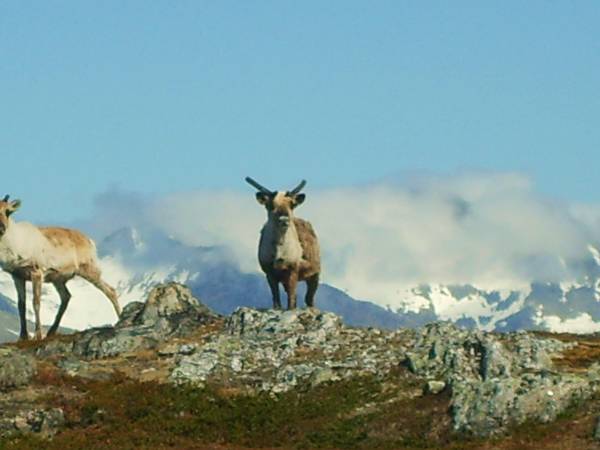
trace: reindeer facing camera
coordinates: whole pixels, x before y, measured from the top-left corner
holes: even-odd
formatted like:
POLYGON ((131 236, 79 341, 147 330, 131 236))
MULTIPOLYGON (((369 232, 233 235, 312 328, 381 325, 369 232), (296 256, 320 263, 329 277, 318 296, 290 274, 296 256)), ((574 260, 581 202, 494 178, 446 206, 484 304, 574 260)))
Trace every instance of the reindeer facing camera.
POLYGON ((320 251, 317 237, 310 223, 302 219, 294 217, 293 210, 305 201, 305 194, 300 192, 306 183, 305 179, 295 188, 290 191, 270 191, 251 178, 246 176, 246 181, 258 190, 256 197, 259 204, 265 206, 267 213, 267 221, 261 231, 258 254, 259 263, 267 278, 268 283, 272 293, 273 305, 274 309, 281 309, 279 283, 283 284, 288 297, 288 309, 296 309, 296 293, 298 281, 306 281, 307 287, 305 302, 307 307, 313 307, 315 294, 319 285, 320 263, 320 251))

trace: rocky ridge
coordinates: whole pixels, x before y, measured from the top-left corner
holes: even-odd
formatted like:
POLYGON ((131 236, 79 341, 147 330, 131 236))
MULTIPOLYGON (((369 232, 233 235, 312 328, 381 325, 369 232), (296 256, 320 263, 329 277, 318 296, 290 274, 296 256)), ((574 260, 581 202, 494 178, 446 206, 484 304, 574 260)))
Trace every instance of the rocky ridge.
POLYGON ((512 333, 503 335, 461 329, 448 323, 433 323, 418 331, 405 360, 410 370, 417 375, 433 382, 442 383, 450 389, 452 394, 451 413, 455 430, 483 436, 502 433, 508 426, 520 424, 530 420, 549 423, 570 406, 591 396, 600 387, 600 364, 596 363, 582 373, 572 373, 561 371, 552 361, 578 344, 574 342, 566 343, 550 338, 541 339, 525 332, 512 333))
MULTIPOLYGON (((337 315, 313 309, 281 311, 240 308, 226 318, 214 313, 193 297, 189 289, 177 283, 155 286, 146 301, 128 304, 116 326, 86 330, 77 334, 25 345, 0 346, 0 436, 29 432, 52 436, 64 422, 64 411, 59 408, 40 408, 38 399, 52 392, 39 375, 51 369, 72 377, 86 379, 106 379, 116 371, 134 379, 202 388, 207 385, 223 386, 239 395, 269 395, 275 398, 289 391, 306 392, 319 386, 362 377, 373 377, 381 381, 389 395, 384 404, 389 405, 407 398, 446 395, 450 397, 449 420, 453 431, 469 435, 486 437, 507 432, 512 426, 532 421, 549 422, 566 410, 596 393, 600 384, 600 364, 594 362, 574 368, 560 362, 583 345, 576 340, 560 340, 555 337, 523 332, 499 334, 463 329, 449 323, 433 323, 416 330, 404 329, 393 331, 345 326, 337 315)), ((362 411, 373 411, 383 405, 366 402, 362 411)))

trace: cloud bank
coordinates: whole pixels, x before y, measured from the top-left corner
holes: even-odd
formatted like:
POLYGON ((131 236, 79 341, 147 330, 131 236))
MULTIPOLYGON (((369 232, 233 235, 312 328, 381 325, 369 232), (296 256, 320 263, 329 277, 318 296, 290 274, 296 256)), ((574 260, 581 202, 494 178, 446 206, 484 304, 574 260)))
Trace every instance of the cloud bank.
MULTIPOLYGON (((308 186, 306 203, 297 210, 297 215, 312 221, 321 242, 324 267, 323 279, 359 298, 374 300, 384 304, 404 288, 424 283, 470 284, 489 289, 506 289, 523 287, 533 281, 565 281, 581 276, 580 265, 572 263, 589 256, 588 245, 600 241, 600 205, 584 205, 558 201, 538 194, 528 176, 514 173, 466 173, 449 176, 421 176, 395 180, 386 180, 362 186, 314 190, 308 186)), ((199 190, 156 197, 113 191, 99 196, 96 201, 97 213, 88 225, 98 237, 122 226, 147 227, 160 230, 188 245, 225 245, 233 250, 242 268, 248 271, 258 270, 256 255, 259 230, 266 217, 264 211, 254 200, 251 188, 244 192, 199 190)))

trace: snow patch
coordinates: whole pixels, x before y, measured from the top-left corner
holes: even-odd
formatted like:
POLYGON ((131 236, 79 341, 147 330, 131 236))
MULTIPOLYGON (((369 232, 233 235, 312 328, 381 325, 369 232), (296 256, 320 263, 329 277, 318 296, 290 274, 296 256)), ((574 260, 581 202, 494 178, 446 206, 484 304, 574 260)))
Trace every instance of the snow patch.
POLYGON ((455 299, 447 287, 436 286, 432 286, 431 290, 430 297, 434 310, 440 319, 456 321, 464 317, 469 317, 474 319, 478 322, 477 318, 481 316, 491 316, 492 309, 481 295, 472 294, 459 300, 455 299))
POLYGON ((589 251, 592 255, 596 263, 596 264, 600 266, 600 251, 595 247, 591 245, 588 245, 588 249, 589 251))

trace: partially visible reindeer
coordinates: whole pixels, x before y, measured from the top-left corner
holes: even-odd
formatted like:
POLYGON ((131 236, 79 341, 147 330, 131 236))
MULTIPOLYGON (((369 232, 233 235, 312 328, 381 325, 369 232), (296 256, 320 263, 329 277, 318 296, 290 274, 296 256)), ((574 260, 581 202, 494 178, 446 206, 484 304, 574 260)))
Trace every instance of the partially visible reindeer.
POLYGON ((37 340, 42 338, 42 332, 40 318, 41 290, 44 282, 52 283, 58 292, 61 302, 54 322, 48 331, 48 336, 55 334, 71 297, 71 295, 65 284, 74 277, 79 276, 90 282, 105 294, 111 302, 118 316, 121 312, 116 291, 101 279, 101 272, 98 266, 96 247, 92 240, 77 230, 52 227, 38 227, 26 222, 14 222, 10 216, 22 205, 19 200, 9 201, 8 194, 0 202, 0 267, 12 275, 18 295, 18 307, 20 319, 20 340, 28 339, 26 316, 26 282, 31 280, 33 288, 33 303, 35 315, 35 331, 37 340))
POLYGON ((313 307, 315 294, 319 285, 320 263, 320 251, 317 237, 310 223, 299 218, 294 217, 293 210, 305 201, 305 194, 300 192, 307 182, 303 180, 294 190, 283 192, 277 192, 268 190, 250 177, 246 177, 246 181, 258 190, 256 198, 259 204, 265 206, 268 215, 268 219, 261 231, 258 256, 260 265, 265 274, 272 293, 273 305, 274 309, 281 309, 279 283, 283 284, 288 297, 288 309, 296 309, 296 291, 298 281, 306 281, 307 287, 305 302, 307 307, 313 307))

